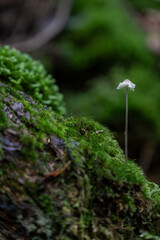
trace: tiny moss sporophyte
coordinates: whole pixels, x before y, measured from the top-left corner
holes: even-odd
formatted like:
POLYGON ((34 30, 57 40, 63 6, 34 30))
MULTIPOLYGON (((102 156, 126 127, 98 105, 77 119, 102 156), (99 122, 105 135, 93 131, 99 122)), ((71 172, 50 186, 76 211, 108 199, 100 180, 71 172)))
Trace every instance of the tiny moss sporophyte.
POLYGON ((136 85, 133 83, 128 79, 127 79, 122 82, 120 82, 117 88, 118 90, 124 87, 126 87, 126 106, 125 121, 125 154, 126 162, 128 162, 128 88, 130 88, 130 90, 134 91, 134 89, 136 85))

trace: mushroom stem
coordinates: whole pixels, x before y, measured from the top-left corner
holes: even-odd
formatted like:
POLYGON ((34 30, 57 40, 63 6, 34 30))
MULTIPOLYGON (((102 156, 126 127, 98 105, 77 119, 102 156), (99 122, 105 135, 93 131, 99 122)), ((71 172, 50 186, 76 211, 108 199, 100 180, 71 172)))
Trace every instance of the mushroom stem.
POLYGON ((136 85, 129 80, 130 79, 127 79, 122 82, 120 82, 117 88, 118 89, 122 89, 120 88, 126 87, 126 106, 125 121, 125 134, 124 132, 125 136, 125 158, 127 163, 128 161, 128 88, 130 88, 130 90, 134 91, 134 89, 136 85))
POLYGON ((125 121, 125 157, 127 163, 128 161, 128 86, 126 86, 126 106, 125 121))

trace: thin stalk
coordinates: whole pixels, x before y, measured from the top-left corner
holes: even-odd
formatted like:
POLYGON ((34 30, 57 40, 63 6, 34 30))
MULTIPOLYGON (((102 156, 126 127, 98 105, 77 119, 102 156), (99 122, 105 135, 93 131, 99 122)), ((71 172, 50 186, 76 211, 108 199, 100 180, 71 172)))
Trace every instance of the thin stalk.
POLYGON ((125 121, 125 157, 127 163, 128 161, 128 86, 126 86, 126 106, 125 121))

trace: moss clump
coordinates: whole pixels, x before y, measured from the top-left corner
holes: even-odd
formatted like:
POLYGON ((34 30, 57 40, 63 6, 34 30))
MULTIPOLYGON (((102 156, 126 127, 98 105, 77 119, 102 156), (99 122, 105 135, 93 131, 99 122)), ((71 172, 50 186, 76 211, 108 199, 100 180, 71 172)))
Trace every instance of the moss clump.
POLYGON ((0 91, 0 101, 2 104, 2 108, 6 115, 5 127, 2 132, 1 143, 4 152, 1 158, 0 166, 1 170, 0 179, 0 210, 1 214, 0 225, 0 231, 5 240, 10 238, 15 239, 21 238, 66 240, 73 239, 81 240, 85 239, 89 240, 94 239, 100 240, 105 239, 111 240, 132 239, 140 240, 145 239, 157 239, 160 234, 160 205, 159 194, 160 190, 158 186, 152 183, 148 182, 140 168, 131 160, 126 164, 123 153, 111 132, 102 125, 86 118, 76 118, 72 117, 65 119, 51 111, 49 111, 23 93, 1 84, 0 91), (11 168, 10 163, 14 163, 11 168))
POLYGON ((56 112, 61 114, 65 114, 65 108, 62 99, 62 95, 58 91, 58 87, 55 83, 55 80, 49 75, 47 73, 42 64, 38 61, 34 61, 31 57, 26 54, 21 53, 15 49, 11 49, 7 46, 3 47, 0 47, 0 78, 1 82, 8 83, 13 86, 15 89, 24 91, 35 99, 44 104, 51 107, 56 112))

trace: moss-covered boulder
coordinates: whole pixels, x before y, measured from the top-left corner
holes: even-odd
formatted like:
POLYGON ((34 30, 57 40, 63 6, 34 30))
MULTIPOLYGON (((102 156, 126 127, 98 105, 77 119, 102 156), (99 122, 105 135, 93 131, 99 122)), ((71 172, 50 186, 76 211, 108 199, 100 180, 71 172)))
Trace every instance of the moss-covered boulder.
POLYGON ((12 49, 8 46, 0 47, 0 81, 3 82, 8 83, 18 90, 24 91, 38 101, 52 108, 56 112, 64 115, 66 111, 62 100, 63 98, 62 94, 59 93, 59 89, 51 75, 48 75, 46 71, 41 63, 32 59, 29 55, 23 54, 17 50, 13 48, 12 49))
POLYGON ((126 164, 123 153, 111 132, 103 126, 91 120, 84 118, 72 118, 65 119, 56 114, 56 113, 37 103, 27 95, 1 83, 0 86, 0 144, 1 148, 0 155, 0 239, 6 240, 11 239, 54 240, 102 240, 106 239, 111 240, 123 240, 160 239, 160 202, 159 198, 160 190, 158 186, 147 181, 140 168, 132 160, 126 164))

